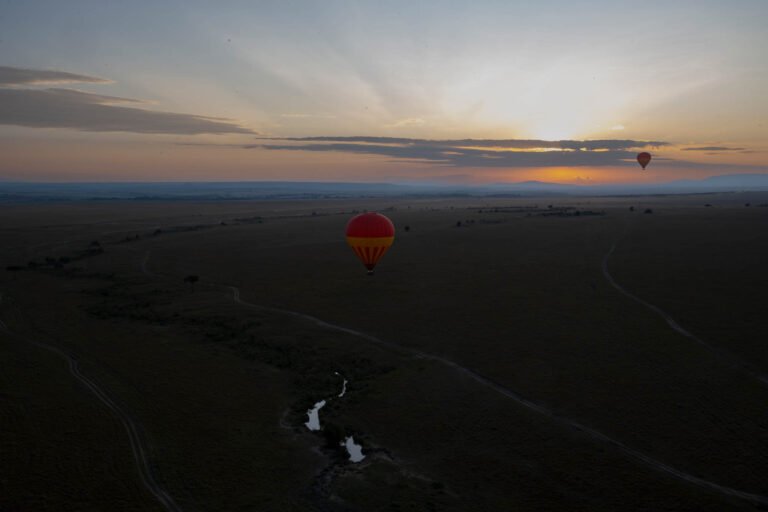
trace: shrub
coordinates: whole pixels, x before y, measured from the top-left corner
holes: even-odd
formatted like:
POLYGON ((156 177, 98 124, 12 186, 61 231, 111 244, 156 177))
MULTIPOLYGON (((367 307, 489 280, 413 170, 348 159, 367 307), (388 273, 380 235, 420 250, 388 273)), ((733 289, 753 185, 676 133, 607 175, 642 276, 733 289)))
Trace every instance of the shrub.
POLYGON ((345 440, 345 431, 343 427, 333 423, 326 422, 322 429, 322 433, 328 447, 331 448, 338 449, 339 445, 345 440))

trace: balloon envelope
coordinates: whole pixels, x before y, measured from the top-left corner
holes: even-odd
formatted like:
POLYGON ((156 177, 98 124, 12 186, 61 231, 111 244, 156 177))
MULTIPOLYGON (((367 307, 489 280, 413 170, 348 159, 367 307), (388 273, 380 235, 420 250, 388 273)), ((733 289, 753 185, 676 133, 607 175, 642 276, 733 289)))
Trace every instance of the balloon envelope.
POLYGON ((638 162, 642 167, 644 170, 648 164, 651 160, 652 157, 651 157, 650 153, 646 152, 642 152, 637 155, 637 160, 638 162))
POLYGON ((365 213, 353 217, 346 226, 346 238, 347 242, 371 274, 377 263, 393 243, 395 231, 394 226, 390 219, 383 215, 376 213, 365 213))

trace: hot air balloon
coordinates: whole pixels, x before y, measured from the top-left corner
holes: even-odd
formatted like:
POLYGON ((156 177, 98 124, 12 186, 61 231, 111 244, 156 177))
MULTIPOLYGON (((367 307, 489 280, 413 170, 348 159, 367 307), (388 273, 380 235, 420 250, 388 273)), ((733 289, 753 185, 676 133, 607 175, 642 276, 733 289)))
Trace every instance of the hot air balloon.
POLYGON ((394 241, 395 228, 390 219, 383 215, 371 212, 358 215, 352 218, 346 226, 346 238, 347 242, 368 270, 368 275, 372 274, 375 266, 394 241))
POLYGON ((648 164, 651 160, 652 157, 651 157, 650 153, 646 152, 642 152, 637 155, 637 160, 638 162, 642 167, 644 170, 648 164))

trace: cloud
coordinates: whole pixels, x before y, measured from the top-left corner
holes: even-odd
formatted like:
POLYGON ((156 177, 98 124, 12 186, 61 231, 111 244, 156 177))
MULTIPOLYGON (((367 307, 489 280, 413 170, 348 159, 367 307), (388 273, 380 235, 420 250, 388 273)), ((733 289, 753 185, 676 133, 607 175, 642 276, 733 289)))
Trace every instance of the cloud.
MULTIPOLYGON (((103 95, 62 88, 37 89, 0 87, 0 124, 37 128, 67 128, 85 131, 128 132, 148 134, 180 134, 187 135, 232 133, 255 134, 255 132, 228 119, 150 110, 133 106, 145 103, 140 100, 103 95)), ((96 78, 51 71, 39 71, 5 67, 0 69, 0 77, 15 85, 61 80, 67 77, 75 77, 80 81, 104 82, 96 78)))
POLYGON ((309 119, 315 118, 320 119, 333 119, 337 117, 329 114, 321 114, 299 113, 284 113, 279 116, 283 118, 309 119))
POLYGON ((406 118, 397 121, 391 124, 387 124, 385 127, 392 128, 397 128, 418 126, 422 126, 426 124, 426 120, 419 118, 406 118))
POLYGON ((625 128, 623 125, 619 124, 618 124, 611 127, 611 130, 618 131, 624 130, 625 128))
POLYGON ((745 151, 746 148, 735 148, 716 146, 706 146, 704 147, 696 147, 682 148, 682 151, 707 151, 712 152, 733 151, 745 151))
MULTIPOLYGON (((671 146, 669 142, 657 141, 613 140, 564 140, 558 141, 515 139, 476 139, 442 140, 365 136, 319 136, 315 137, 256 137, 256 141, 269 141, 246 144, 234 144, 186 142, 176 144, 186 146, 207 146, 237 149, 280 151, 333 152, 388 157, 400 164, 432 164, 439 167, 470 168, 508 168, 616 166, 636 166, 636 158, 638 150, 671 146)), ((722 164, 711 164, 670 158, 655 154, 652 161, 670 168, 722 168, 722 164)), ((762 173, 766 172, 766 166, 742 165, 731 165, 732 169, 748 170, 762 173)), ((580 179, 589 180, 589 175, 582 175, 580 179)))
POLYGON ((339 152, 390 157, 399 161, 428 162, 440 165, 460 167, 540 167, 563 166, 602 166, 623 165, 628 161, 634 161, 637 149, 669 145, 661 141, 610 140, 592 140, 584 141, 572 140, 550 141, 541 140, 489 139, 435 140, 385 137, 354 136, 342 137, 261 138, 272 142, 239 146, 248 149, 263 149, 275 151, 339 152))
POLYGON ((555 141, 535 139, 459 139, 439 140, 369 136, 317 136, 315 137, 262 137, 261 140, 315 143, 324 143, 329 142, 386 145, 421 146, 429 146, 453 148, 466 147, 478 147, 504 149, 521 149, 540 150, 544 149, 581 150, 591 151, 653 148, 668 146, 669 142, 657 141, 644 141, 613 139, 591 140, 559 140, 555 141))
POLYGON ((90 76, 58 71, 29 69, 4 66, 0 66, 0 85, 4 86, 15 85, 29 85, 42 84, 65 83, 110 83, 110 81, 105 79, 90 76))

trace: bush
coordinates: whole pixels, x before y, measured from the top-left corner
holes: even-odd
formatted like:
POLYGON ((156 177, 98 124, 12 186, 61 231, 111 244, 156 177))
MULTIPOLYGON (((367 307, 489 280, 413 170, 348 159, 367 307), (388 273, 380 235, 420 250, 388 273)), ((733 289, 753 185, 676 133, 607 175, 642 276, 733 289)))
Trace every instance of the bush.
POLYGON ((346 436, 344 428, 334 423, 326 423, 322 428, 322 433, 328 447, 331 448, 338 449, 339 445, 344 441, 346 436))
POLYGON ((188 275, 182 280, 186 283, 189 283, 194 291, 194 287, 195 283, 199 281, 199 276, 195 275, 188 275))

